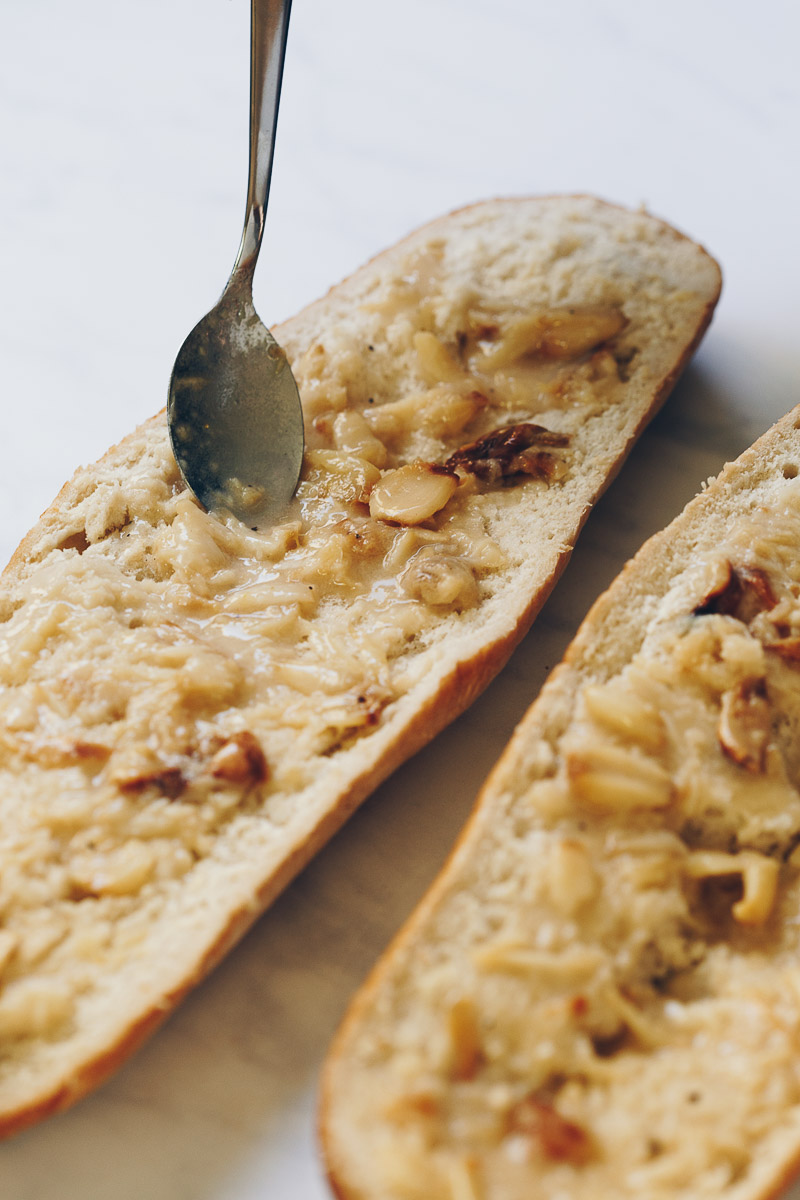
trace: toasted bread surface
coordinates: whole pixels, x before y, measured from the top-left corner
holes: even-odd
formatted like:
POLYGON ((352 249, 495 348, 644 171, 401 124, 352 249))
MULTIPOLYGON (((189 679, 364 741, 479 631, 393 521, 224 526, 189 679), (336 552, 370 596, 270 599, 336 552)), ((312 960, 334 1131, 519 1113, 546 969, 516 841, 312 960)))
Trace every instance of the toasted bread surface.
POLYGON ((379 781, 467 706, 508 658, 561 571, 588 511, 663 398, 709 322, 719 289, 719 269, 700 248, 657 220, 583 197, 488 202, 437 221, 378 258, 277 331, 301 386, 308 442, 303 478, 293 509, 276 528, 262 532, 200 509, 179 481, 162 413, 74 477, 23 542, 3 577, 0 713, 3 827, 0 956, 0 1132, 9 1133, 72 1102, 114 1069, 216 962, 379 781))

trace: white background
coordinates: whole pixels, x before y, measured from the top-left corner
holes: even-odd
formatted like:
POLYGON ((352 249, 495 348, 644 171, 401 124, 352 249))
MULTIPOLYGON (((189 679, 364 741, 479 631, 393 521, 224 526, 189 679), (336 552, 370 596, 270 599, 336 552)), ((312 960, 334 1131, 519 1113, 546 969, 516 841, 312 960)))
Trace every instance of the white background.
MULTIPOLYGON (((379 791, 161 1033, 108 1085, 76 1109, 0 1147, 0 1189, 7 1200, 323 1200, 327 1195, 314 1142, 315 1084, 324 1049, 354 987, 436 872, 491 763, 593 599, 645 537, 666 523, 701 484, 800 398, 798 159, 800 17, 792 1, 505 0, 295 0, 273 186, 255 299, 267 324, 289 315, 380 249, 445 210, 491 195, 584 190, 633 207, 643 203, 704 243, 722 264, 726 282, 717 318, 694 364, 590 521, 564 580, 508 668, 466 715, 379 791)), ((164 403, 172 361, 185 334, 218 297, 238 246, 246 179, 249 15, 246 0, 70 0, 3 0, 0 45, 0 550, 4 559, 78 463, 90 461, 164 403)))

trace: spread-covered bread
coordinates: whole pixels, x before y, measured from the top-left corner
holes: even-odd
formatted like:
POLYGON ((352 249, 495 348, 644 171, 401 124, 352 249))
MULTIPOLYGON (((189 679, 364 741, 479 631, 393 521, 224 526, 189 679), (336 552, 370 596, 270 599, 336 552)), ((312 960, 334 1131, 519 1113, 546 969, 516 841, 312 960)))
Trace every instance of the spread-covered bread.
POLYGON ((355 1003, 328 1064, 323 1107, 324 1136, 336 1193, 351 1200, 624 1200, 758 1200, 775 1195, 800 1166, 800 760, 797 735, 800 719, 800 408, 790 414, 696 498, 669 528, 646 544, 592 611, 495 769, 450 863, 355 1003))
POLYGON ((467 705, 507 658, 562 568, 587 513, 703 333, 719 291, 719 270, 701 249, 660 222, 582 197, 490 202, 442 219, 379 258, 279 330, 305 404, 307 450, 301 486, 286 520, 266 532, 202 511, 180 484, 161 415, 69 482, 11 561, 0 602, 0 754, 2 821, 0 893, 0 1133, 67 1104, 101 1078, 161 1020, 377 783, 467 705))

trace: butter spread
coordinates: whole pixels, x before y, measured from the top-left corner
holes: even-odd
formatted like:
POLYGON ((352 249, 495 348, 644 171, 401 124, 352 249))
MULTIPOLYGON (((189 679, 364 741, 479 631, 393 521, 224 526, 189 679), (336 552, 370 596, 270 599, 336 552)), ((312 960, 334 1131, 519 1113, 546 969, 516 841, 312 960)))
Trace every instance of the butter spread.
MULTIPOLYGON (((570 473, 570 429, 615 397, 621 375, 608 343, 625 325, 617 310, 570 310, 511 316, 471 312, 461 337, 447 344, 426 328, 411 338, 419 387, 400 396, 360 396, 352 349, 336 355, 315 344, 293 365, 306 408, 307 452, 300 489, 286 520, 263 534, 204 512, 182 488, 167 448, 158 469, 132 470, 125 490, 108 481, 96 487, 82 529, 72 533, 17 585, 0 636, 0 917, 0 1046, 57 1032, 70 1020, 77 998, 144 936, 155 906, 200 862, 214 853, 220 831, 258 820, 278 827, 292 821, 296 794, 312 786, 327 760, 382 726, 393 705, 429 669, 420 654, 444 621, 465 621, 508 567, 510 550, 487 533, 487 513, 513 501, 513 488, 557 486, 570 473), (560 435, 529 422, 542 409, 564 416, 560 435)), ((401 288, 383 300, 388 312, 416 318, 416 306, 401 288)))

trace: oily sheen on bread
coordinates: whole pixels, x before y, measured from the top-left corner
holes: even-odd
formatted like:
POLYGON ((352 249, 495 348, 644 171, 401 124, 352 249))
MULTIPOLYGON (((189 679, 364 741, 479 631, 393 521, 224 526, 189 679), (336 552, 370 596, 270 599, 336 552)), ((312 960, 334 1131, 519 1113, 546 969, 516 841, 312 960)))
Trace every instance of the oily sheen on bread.
POLYGON ((800 752, 800 407, 725 470, 667 529, 649 541, 596 604, 491 775, 449 864, 354 1003, 332 1052, 324 1080, 323 1133, 335 1192, 348 1200, 611 1200, 757 1200, 776 1195, 800 1167, 800 752))
POLYGON ((1 606, 0 721, 2 832, 0 959, 0 1132, 7 1133, 68 1104, 110 1072, 175 1006, 377 783, 467 706, 510 655, 564 565, 584 518, 703 334, 719 291, 719 271, 704 251, 657 220, 583 197, 488 202, 437 221, 388 251, 279 330, 305 403, 307 447, 302 484, 287 519, 265 532, 201 510, 180 484, 161 414, 73 478, 20 547, 5 575, 1 606))

